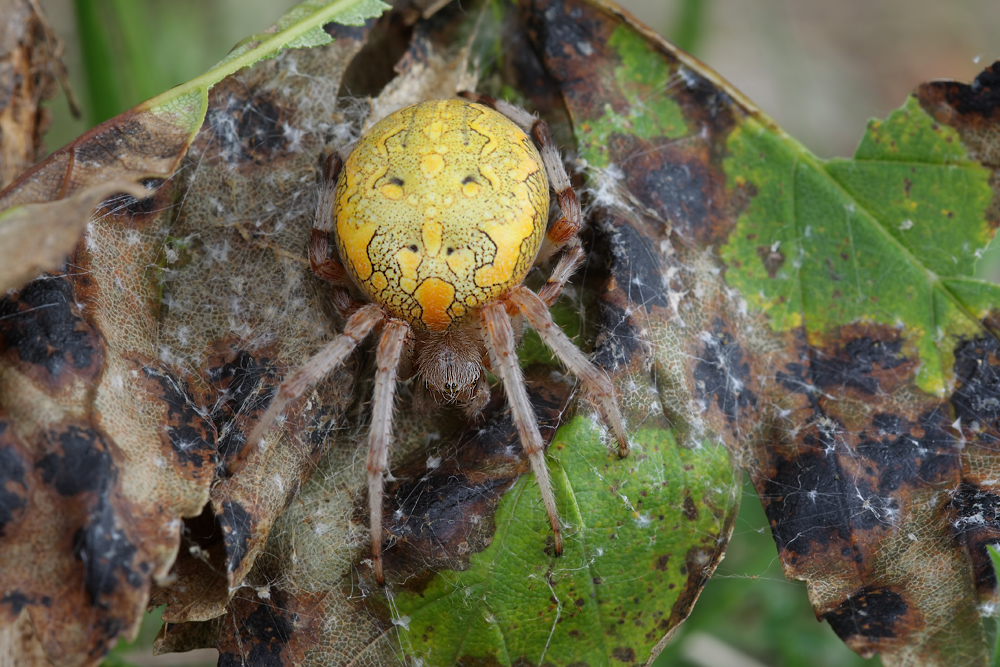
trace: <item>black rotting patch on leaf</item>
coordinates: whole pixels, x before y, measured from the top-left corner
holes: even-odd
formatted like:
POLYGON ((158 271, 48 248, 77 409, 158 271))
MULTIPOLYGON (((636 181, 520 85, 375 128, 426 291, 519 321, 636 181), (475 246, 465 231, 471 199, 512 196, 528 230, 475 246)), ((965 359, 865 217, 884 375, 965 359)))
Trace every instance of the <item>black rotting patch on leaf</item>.
POLYGON ((214 427, 196 410, 185 386, 164 368, 149 366, 142 366, 141 371, 148 381, 145 386, 148 392, 154 385, 160 389, 155 392, 156 396, 167 405, 167 413, 165 422, 166 434, 172 450, 181 461, 187 465, 200 468, 207 463, 214 465, 216 458, 216 448, 214 444, 214 427))
MULTIPOLYGON (((385 570, 412 591, 419 593, 439 569, 453 569, 490 545, 495 527, 490 521, 502 496, 529 467, 527 459, 518 443, 517 434, 502 392, 495 392, 483 413, 485 420, 476 428, 464 429, 460 438, 437 468, 427 469, 427 452, 422 452, 393 470, 396 480, 386 486, 383 526, 398 541, 384 552, 385 570)), ((544 443, 550 441, 559 425, 559 419, 570 396, 570 386, 549 380, 547 369, 541 375, 529 368, 527 373, 529 393, 544 443)), ((355 521, 367 520, 367 496, 360 496, 356 504, 355 521)))
POLYGON ((515 30, 510 32, 503 42, 503 60, 507 65, 510 76, 515 79, 513 85, 530 101, 526 106, 537 112, 549 125, 557 145, 568 146, 574 141, 570 128, 570 124, 558 89, 543 65, 524 30, 515 30))
POLYGON ((588 21, 579 8, 574 8, 567 12, 564 2, 542 0, 534 3, 536 7, 528 16, 529 20, 537 16, 544 16, 544 21, 532 20, 529 26, 537 31, 534 39, 536 50, 540 51, 543 63, 550 73, 561 68, 552 68, 553 61, 570 64, 590 58, 601 60, 594 56, 594 50, 603 46, 604 40, 598 39, 600 25, 592 21, 588 21))
POLYGON ((347 25, 335 22, 330 22, 323 25, 323 30, 331 37, 335 40, 349 40, 358 42, 363 40, 378 19, 370 18, 365 21, 364 25, 347 25))
POLYGON ((849 444, 850 434, 841 424, 818 411, 807 429, 802 430, 797 451, 791 455, 772 457, 773 470, 761 487, 761 497, 778 547, 787 563, 796 563, 793 554, 803 556, 827 549, 837 540, 840 544, 840 557, 863 561, 859 545, 867 543, 856 539, 857 531, 887 529, 900 513, 899 498, 906 498, 912 489, 934 487, 955 478, 960 464, 958 442, 948 430, 948 416, 939 410, 932 410, 920 417, 916 424, 889 413, 874 413, 869 425, 862 429, 853 448, 849 444))
POLYGON ((957 415, 965 426, 989 430, 980 433, 980 437, 992 444, 1000 443, 1000 344, 995 338, 986 336, 964 341, 955 350, 954 372, 959 381, 959 385, 951 400, 957 415))
POLYGON ((689 239, 701 235, 711 227, 705 223, 710 219, 709 198, 705 194, 711 191, 711 179, 706 163, 707 157, 699 141, 692 149, 691 142, 679 142, 675 139, 663 138, 642 144, 635 136, 613 134, 608 145, 613 161, 622 160, 629 191, 640 201, 654 211, 673 228, 689 239))
POLYGON ((779 552, 787 551, 804 556, 810 554, 816 545, 823 549, 830 545, 832 539, 840 539, 846 544, 850 537, 852 515, 861 510, 860 503, 855 494, 846 494, 836 457, 828 454, 824 445, 801 450, 795 458, 777 458, 774 464, 775 470, 764 483, 761 496, 779 552))
POLYGON ((707 120, 717 133, 726 134, 735 126, 736 122, 733 113, 735 106, 730 95, 700 73, 683 65, 679 66, 683 68, 684 85, 683 95, 690 98, 690 103, 685 105, 685 112, 693 114, 698 116, 699 125, 703 127, 707 120))
POLYGON ((253 517, 240 503, 233 501, 222 502, 223 512, 219 519, 223 532, 223 536, 227 557, 227 568, 230 573, 237 570, 248 551, 249 543, 253 529, 253 517))
POLYGON ((873 416, 871 429, 865 429, 861 432, 856 451, 875 465, 866 472, 872 476, 877 470, 877 487, 882 494, 895 491, 903 485, 932 485, 951 478, 959 466, 957 443, 953 435, 944 430, 947 426, 945 415, 937 410, 921 417, 920 426, 923 434, 914 435, 907 422, 898 416, 880 413, 873 416))
POLYGON ((82 164, 106 164, 111 156, 127 155, 137 160, 142 156, 165 157, 161 152, 166 148, 162 141, 157 141, 145 124, 136 118, 134 113, 127 112, 113 121, 104 123, 91 130, 90 140, 73 144, 75 162, 82 164))
POLYGON ((284 129, 285 121, 289 114, 271 93, 264 93, 248 99, 239 97, 232 88, 221 86, 213 90, 212 101, 206 115, 206 123, 212 129, 217 146, 215 151, 231 164, 250 162, 265 164, 275 159, 285 151, 290 141, 284 129))
POLYGON ((337 428, 338 421, 343 415, 345 409, 339 404, 332 409, 326 406, 313 410, 310 414, 310 426, 306 429, 307 441, 310 446, 309 453, 311 457, 315 457, 323 452, 330 439, 333 435, 337 428))
POLYGON ((74 555, 84 564, 83 583, 92 603, 104 607, 109 605, 100 598, 112 595, 123 581, 133 588, 137 588, 143 584, 145 578, 133 563, 137 550, 116 521, 116 510, 110 501, 109 484, 100 495, 96 509, 91 514, 88 524, 77 531, 74 540, 74 555))
POLYGON ((789 391, 806 395, 816 408, 819 399, 817 388, 853 388, 867 395, 873 395, 881 389, 877 371, 895 369, 908 360, 899 353, 903 342, 896 340, 885 341, 866 336, 862 336, 851 340, 830 354, 816 348, 810 348, 808 366, 798 363, 786 364, 787 373, 779 372, 775 376, 789 391))
POLYGON ((270 599, 258 601, 252 612, 240 615, 240 622, 235 629, 238 635, 236 644, 240 647, 240 653, 220 652, 218 663, 219 667, 241 667, 248 665, 263 667, 285 667, 290 664, 282 655, 295 630, 298 617, 296 613, 287 611, 285 595, 279 590, 272 588, 270 599))
POLYGON ((102 359, 101 342, 97 335, 81 317, 74 303, 73 288, 65 278, 46 276, 29 283, 18 293, 0 300, 0 350, 16 351, 20 362, 44 368, 50 383, 57 382, 67 369, 86 379, 91 379, 102 359))
POLYGON ((51 446, 57 442, 60 452, 50 452, 37 462, 36 466, 41 472, 44 483, 53 485, 60 496, 71 497, 86 492, 102 490, 106 488, 109 481, 116 473, 107 445, 100 433, 93 430, 71 425, 65 431, 48 433, 47 438, 51 446))
POLYGON ((599 332, 592 360, 597 365, 609 370, 618 370, 630 367, 635 359, 643 354, 642 337, 633 316, 625 310, 637 304, 650 308, 654 306, 666 307, 668 303, 662 293, 663 267, 660 257, 649 252, 650 242, 631 226, 630 221, 610 211, 602 210, 596 223, 598 239, 591 245, 605 256, 615 289, 603 293, 597 316, 599 332))
POLYGON ((123 193, 113 195, 105 200, 97 207, 98 213, 102 218, 107 215, 131 218, 141 218, 157 211, 163 203, 158 201, 158 190, 165 181, 159 178, 146 178, 141 181, 142 186, 149 190, 149 195, 141 199, 132 195, 123 193))
POLYGON ((989 491, 963 481, 955 493, 952 500, 951 505, 956 511, 958 519, 955 523, 955 528, 959 531, 973 529, 978 525, 997 525, 1000 520, 1000 496, 989 491))
MULTIPOLYGON (((26 506, 27 485, 25 481, 26 469, 14 447, 0 445, 0 538, 4 537, 5 526, 16 518, 26 506)), ((0 422, 0 441, 1 443, 8 428, 7 422, 0 422)))
POLYGON ((693 371, 697 394, 702 399, 715 398, 719 408, 731 423, 737 419, 741 408, 754 407, 757 401, 755 394, 747 388, 751 379, 749 365, 743 361, 743 351, 731 334, 726 331, 722 320, 715 320, 713 333, 705 332, 701 339, 704 344, 699 353, 699 359, 693 371))
POLYGON ((965 84, 954 82, 943 82, 936 84, 947 88, 946 97, 947 101, 961 114, 972 114, 980 116, 984 121, 992 119, 1000 106, 1000 63, 994 63, 977 76, 972 84, 965 84))
POLYGON ((635 358, 643 353, 642 338, 631 317, 621 308, 615 304, 605 301, 600 304, 598 319, 598 329, 600 333, 596 341, 592 360, 597 366, 611 371, 629 367, 635 358))
POLYGON ((240 349, 232 360, 218 367, 209 368, 210 379, 224 390, 231 412, 238 413, 247 410, 256 411, 266 408, 272 397, 258 395, 254 397, 257 387, 265 374, 274 378, 273 372, 268 363, 268 359, 257 360, 247 351, 240 349), (252 399, 251 404, 246 403, 252 399))
POLYGON ((987 549, 988 545, 996 545, 1000 540, 1000 496, 987 489, 964 481, 953 494, 950 506, 955 516, 951 524, 957 538, 963 542, 972 559, 977 590, 986 595, 993 595, 997 585, 997 576, 987 549))
POLYGON ((217 391, 225 399, 218 402, 211 416, 218 436, 218 451, 223 460, 228 460, 239 452, 245 443, 246 433, 236 427, 235 420, 239 415, 249 415, 265 410, 272 399, 277 385, 258 392, 258 387, 265 378, 274 380, 276 376, 267 358, 257 359, 246 350, 239 350, 232 359, 219 366, 209 367, 209 376, 217 391))
POLYGON ((823 388, 837 386, 853 387, 869 394, 874 394, 879 388, 878 380, 872 374, 876 368, 887 369, 895 368, 904 362, 905 358, 900 355, 901 341, 882 341, 864 337, 849 342, 842 348, 840 357, 827 357, 819 353, 810 361, 810 376, 816 385, 823 388))
POLYGON ((10 608, 11 616, 15 617, 20 613, 22 609, 28 605, 36 604, 36 600, 27 596, 22 591, 16 590, 4 594, 0 600, 0 604, 6 605, 10 608))
POLYGON ((605 223, 619 222, 623 224, 609 224, 608 243, 610 250, 610 270, 619 288, 625 292, 630 302, 648 309, 654 306, 665 308, 669 306, 663 283, 663 278, 665 271, 661 255, 653 251, 654 243, 640 234, 628 221, 614 220, 606 215, 605 223))
MULTIPOLYGON (((861 476, 843 467, 843 460, 854 461, 853 452, 843 459, 849 445, 844 441, 844 425, 819 415, 814 421, 812 430, 806 432, 802 439, 803 448, 795 459, 788 461, 773 478, 774 483, 785 485, 788 490, 782 504, 796 520, 793 526, 806 532, 796 536, 785 526, 793 552, 805 554, 810 550, 807 545, 814 533, 819 536, 818 543, 827 546, 834 530, 839 538, 848 542, 853 531, 871 529, 883 524, 887 517, 895 515, 899 508, 896 499, 889 495, 880 495, 874 490, 881 490, 877 480, 871 478, 875 471, 868 469, 869 476, 861 476), (802 486, 796 491, 792 485, 797 472, 802 486), (822 459, 829 459, 829 464, 816 464, 822 459), (829 474, 829 479, 821 479, 824 474, 829 474)), ((855 545, 841 553, 845 558, 854 553, 855 559, 861 561, 855 545)))
POLYGON ((823 614, 823 619, 827 621, 839 637, 844 641, 853 636, 859 636, 869 639, 893 638, 897 635, 896 626, 902 621, 908 610, 906 600, 897 592, 887 588, 872 587, 863 588, 843 602, 837 609, 823 614))

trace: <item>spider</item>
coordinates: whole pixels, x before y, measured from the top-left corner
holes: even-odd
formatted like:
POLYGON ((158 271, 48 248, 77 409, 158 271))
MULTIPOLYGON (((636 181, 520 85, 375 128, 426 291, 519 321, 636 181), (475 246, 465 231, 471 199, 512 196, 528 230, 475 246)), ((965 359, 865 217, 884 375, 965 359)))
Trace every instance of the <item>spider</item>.
POLYGON ((577 234, 581 226, 580 206, 546 124, 518 106, 469 92, 463 98, 425 101, 386 116, 362 136, 346 158, 330 155, 308 251, 312 272, 333 285, 333 302, 347 319, 344 331, 282 381, 265 413, 250 434, 242 452, 251 451, 289 403, 338 366, 372 330, 380 327, 367 464, 373 567, 379 585, 384 585, 381 551, 383 486, 392 431, 392 411, 399 370, 405 354, 437 402, 459 404, 476 415, 490 397, 485 369, 501 379, 519 438, 536 478, 553 533, 555 554, 562 553, 561 527, 545 463, 543 444, 516 355, 523 317, 570 370, 581 379, 616 439, 621 457, 628 454, 626 434, 611 382, 602 370, 593 365, 553 321, 548 310, 584 257, 577 234), (530 267, 562 252, 547 282, 537 293, 521 284, 530 267), (550 183, 562 215, 548 225, 550 183), (330 256, 328 244, 331 231, 335 239, 338 259, 330 256), (364 301, 351 301, 350 294, 363 296, 364 301))

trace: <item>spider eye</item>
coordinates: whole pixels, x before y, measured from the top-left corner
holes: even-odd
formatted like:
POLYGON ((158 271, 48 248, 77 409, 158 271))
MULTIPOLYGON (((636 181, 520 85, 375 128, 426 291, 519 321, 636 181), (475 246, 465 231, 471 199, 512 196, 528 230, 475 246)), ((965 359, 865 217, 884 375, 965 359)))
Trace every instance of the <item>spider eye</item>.
POLYGON ((401 179, 397 177, 391 177, 388 182, 394 185, 402 187, 404 185, 404 181, 401 179))
POLYGON ((446 250, 446 255, 448 255, 448 256, 452 255, 455 249, 452 247, 448 247, 446 250))
POLYGON ((408 250, 415 253, 419 250, 417 245, 413 244, 412 244, 408 246, 408 250))
POLYGON ((467 175, 461 182, 462 185, 465 185, 476 182, 475 177, 471 175, 467 175))

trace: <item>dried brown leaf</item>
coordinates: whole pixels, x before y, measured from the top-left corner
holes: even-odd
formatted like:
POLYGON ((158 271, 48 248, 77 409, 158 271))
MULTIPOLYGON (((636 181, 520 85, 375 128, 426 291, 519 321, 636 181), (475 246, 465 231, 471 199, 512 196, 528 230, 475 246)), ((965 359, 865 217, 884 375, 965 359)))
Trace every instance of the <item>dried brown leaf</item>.
POLYGON ((56 270, 63 266, 67 256, 79 241, 97 205, 115 193, 129 195, 136 199, 144 198, 150 193, 142 187, 129 181, 112 180, 87 187, 66 198, 46 203, 28 204, 7 209, 0 217, 0 292, 18 288, 43 272, 56 270))

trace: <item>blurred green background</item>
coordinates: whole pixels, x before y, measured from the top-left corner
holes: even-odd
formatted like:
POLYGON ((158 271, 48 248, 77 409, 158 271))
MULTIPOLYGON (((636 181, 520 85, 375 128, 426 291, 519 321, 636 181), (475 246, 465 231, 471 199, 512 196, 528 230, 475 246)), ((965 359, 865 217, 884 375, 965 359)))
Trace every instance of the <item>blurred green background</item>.
MULTIPOLYGON (((995 0, 738 0, 624 0, 620 3, 649 25, 714 68, 820 157, 851 156, 869 117, 885 117, 918 83, 935 78, 970 80, 986 65, 1000 58, 1000 8, 995 0)), ((63 97, 49 103, 54 122, 46 138, 49 148, 58 148, 95 124, 208 69, 242 38, 267 28, 294 2, 290 0, 41 0, 51 22, 67 45, 66 65, 85 114, 74 120, 63 97)), ((862 661, 841 643, 826 624, 815 621, 803 584, 785 581, 761 506, 749 483, 727 556, 700 598, 690 619, 682 626, 655 665, 805 666, 878 665, 880 660, 862 661)), ((149 648, 159 626, 158 613, 153 613, 135 644, 117 648, 107 665, 215 665, 215 650, 153 657, 149 648)), ((1000 252, 994 248, 980 264, 980 275, 997 278, 1000 252)))

